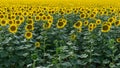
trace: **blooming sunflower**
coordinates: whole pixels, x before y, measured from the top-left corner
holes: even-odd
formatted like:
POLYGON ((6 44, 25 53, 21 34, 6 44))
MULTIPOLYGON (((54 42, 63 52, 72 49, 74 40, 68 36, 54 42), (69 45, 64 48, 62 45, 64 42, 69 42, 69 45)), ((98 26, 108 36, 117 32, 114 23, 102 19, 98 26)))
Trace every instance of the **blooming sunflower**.
POLYGON ((97 26, 98 25, 101 24, 101 20, 99 19, 97 20, 96 21, 97 26))
POLYGON ((102 27, 101 31, 103 32, 107 32, 110 31, 110 26, 107 24, 103 24, 102 27))
POLYGON ((35 42, 35 45, 38 49, 40 46, 40 42, 35 42))
POLYGON ((26 40, 27 39, 31 39, 32 37, 32 32, 26 32, 25 35, 26 40))
POLYGON ((119 44, 120 42, 120 38, 117 38, 116 40, 119 44))
POLYGON ((6 26, 8 22, 6 21, 8 20, 2 19, 0 24, 2 25, 0 26, 6 26))
POLYGON ((34 28, 33 24, 28 24, 25 26, 25 30, 28 31, 34 30, 34 28))
POLYGON ((49 29, 51 27, 51 23, 44 23, 43 26, 44 29, 49 29))
POLYGON ((75 28, 81 28, 82 24, 82 22, 81 21, 77 21, 73 26, 75 28))
POLYGON ((56 25, 57 25, 57 28, 64 28, 67 23, 68 22, 64 19, 60 19, 60 21, 59 19, 56 25))
POLYGON ((114 21, 114 25, 117 27, 120 26, 120 20, 119 20, 115 22, 114 21))
POLYGON ((84 21, 84 26, 87 26, 88 25, 88 21, 84 21))
POLYGON ((17 25, 13 24, 11 24, 9 28, 9 32, 14 33, 18 32, 17 31, 17 27, 18 29, 17 25))

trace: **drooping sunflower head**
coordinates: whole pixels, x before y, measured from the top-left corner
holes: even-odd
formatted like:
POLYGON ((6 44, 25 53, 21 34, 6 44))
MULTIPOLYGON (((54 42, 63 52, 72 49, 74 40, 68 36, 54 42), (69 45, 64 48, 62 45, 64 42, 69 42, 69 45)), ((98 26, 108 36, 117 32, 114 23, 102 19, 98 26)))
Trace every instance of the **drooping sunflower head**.
POLYGON ((109 32, 110 30, 110 26, 107 24, 103 24, 102 27, 101 31, 104 32, 109 32))
POLYGON ((26 32, 25 35, 26 40, 27 39, 31 39, 32 37, 32 32, 26 32))
POLYGON ((11 24, 9 28, 9 32, 14 33, 18 32, 17 31, 17 27, 18 29, 17 25, 13 24, 11 24))

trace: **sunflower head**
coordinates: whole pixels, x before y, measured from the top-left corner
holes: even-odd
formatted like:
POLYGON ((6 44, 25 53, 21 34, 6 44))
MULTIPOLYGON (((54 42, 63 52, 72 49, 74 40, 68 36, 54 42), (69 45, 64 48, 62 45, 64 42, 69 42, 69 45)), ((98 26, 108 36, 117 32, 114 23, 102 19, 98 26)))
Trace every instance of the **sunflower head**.
POLYGON ((88 25, 88 21, 84 21, 84 26, 87 26, 88 25))
POLYGON ((35 47, 38 48, 40 47, 40 42, 35 42, 35 47))
POLYGON ((26 40, 27 39, 31 39, 32 37, 32 32, 26 32, 25 35, 26 40))
POLYGON ((101 24, 101 20, 99 19, 97 20, 96 21, 97 26, 98 25, 101 24))
POLYGON ((109 32, 110 30, 110 26, 107 24, 103 24, 101 31, 104 32, 109 32))
POLYGON ((73 26, 75 28, 81 28, 82 26, 82 22, 81 21, 77 21, 73 26))
POLYGON ((25 30, 28 31, 34 30, 33 24, 28 24, 25 26, 25 30))
POLYGON ((0 23, 2 27, 3 26, 6 26, 8 22, 6 21, 8 20, 2 19, 0 23))
POLYGON ((17 27, 18 29, 17 25, 13 24, 11 26, 10 24, 9 31, 9 32, 14 33, 18 32, 17 31, 17 27))
POLYGON ((64 28, 67 23, 68 22, 64 19, 59 19, 56 25, 57 25, 57 28, 64 28))
POLYGON ((117 27, 120 26, 120 20, 119 20, 115 22, 114 21, 114 25, 117 27))
POLYGON ((119 44, 120 42, 120 38, 117 38, 116 40, 119 44))
POLYGON ((49 29, 50 28, 52 24, 50 23, 44 23, 43 26, 44 29, 49 29))

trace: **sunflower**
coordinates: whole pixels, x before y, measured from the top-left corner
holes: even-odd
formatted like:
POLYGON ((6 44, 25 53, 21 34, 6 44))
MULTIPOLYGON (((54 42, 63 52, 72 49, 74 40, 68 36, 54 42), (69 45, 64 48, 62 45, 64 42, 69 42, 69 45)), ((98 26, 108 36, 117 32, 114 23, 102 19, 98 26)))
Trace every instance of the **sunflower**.
POLYGON ((15 24, 11 24, 9 28, 9 32, 14 33, 18 32, 17 31, 17 26, 15 24))
POLYGON ((36 16, 35 17, 35 21, 39 21, 40 20, 40 16, 38 15, 36 16))
POLYGON ((119 20, 115 22, 114 24, 117 28, 120 24, 120 20, 119 20))
POLYGON ((15 24, 18 26, 22 25, 21 24, 21 21, 19 20, 15 20, 15 24))
POLYGON ((34 24, 34 23, 33 19, 28 19, 27 22, 27 24, 34 24))
POLYGON ((59 19, 56 25, 57 25, 57 28, 64 28, 67 23, 68 22, 64 19, 60 19, 60 21, 59 19))
POLYGON ((13 20, 8 20, 8 24, 10 25, 15 23, 14 22, 13 20))
POLYGON ((88 21, 84 21, 84 26, 87 26, 88 25, 88 21))
POLYGON ((97 26, 94 22, 93 27, 94 28, 98 27, 97 26))
POLYGON ((97 20, 96 21, 97 26, 98 25, 101 24, 101 20, 99 19, 97 20))
POLYGON ((88 27, 88 31, 91 31, 89 32, 93 31, 94 28, 92 27, 88 27))
POLYGON ((25 22, 23 21, 25 20, 23 16, 20 16, 19 19, 21 22, 25 22))
POLYGON ((81 21, 77 21, 73 26, 75 28, 81 28, 82 24, 82 22, 81 21))
POLYGON ((43 21, 47 20, 47 16, 45 15, 43 15, 42 18, 43 21))
POLYGON ((2 19, 0 24, 2 25, 0 26, 6 26, 8 22, 6 21, 8 20, 2 19))
POLYGON ((75 40, 77 36, 75 34, 71 34, 70 37, 71 40, 75 40))
POLYGON ((82 30, 82 28, 80 28, 76 30, 78 31, 76 32, 79 32, 79 34, 82 30))
POLYGON ((31 39, 32 37, 32 32, 26 32, 25 35, 26 40, 27 39, 31 39))
POLYGON ((0 14, 0 19, 2 19, 6 17, 2 14, 0 14))
POLYGON ((90 23, 88 26, 88 27, 93 28, 93 26, 94 28, 93 23, 90 23))
POLYGON ((117 38, 116 40, 119 44, 120 42, 120 38, 117 38))
POLYGON ((86 17, 85 13, 81 13, 83 14, 80 14, 80 18, 86 18, 86 17))
POLYGON ((103 24, 101 32, 102 30, 102 32, 106 32, 110 31, 110 26, 107 24, 103 24))
POLYGON ((53 19, 49 19, 48 22, 49 23, 53 24, 51 23, 53 23, 53 19))
POLYGON ((34 28, 33 24, 27 24, 25 27, 26 32, 27 31, 34 30, 34 28))
POLYGON ((111 18, 109 18, 108 21, 109 22, 113 23, 115 20, 113 17, 111 18))
POLYGON ((35 42, 35 45, 38 49, 40 46, 40 42, 35 42))
POLYGON ((44 23, 43 26, 44 29, 49 29, 51 27, 51 23, 44 23))
POLYGON ((89 18, 90 17, 91 18, 95 18, 96 14, 92 14, 94 13, 90 14, 89 18))

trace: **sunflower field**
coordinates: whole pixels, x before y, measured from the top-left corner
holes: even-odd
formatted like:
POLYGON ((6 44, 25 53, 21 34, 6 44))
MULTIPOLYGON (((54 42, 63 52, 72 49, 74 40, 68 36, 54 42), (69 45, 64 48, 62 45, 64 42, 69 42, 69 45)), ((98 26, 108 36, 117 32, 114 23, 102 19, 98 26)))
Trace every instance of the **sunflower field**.
POLYGON ((120 0, 66 0, 1 0, 0 3, 0 68, 120 68, 120 0))

